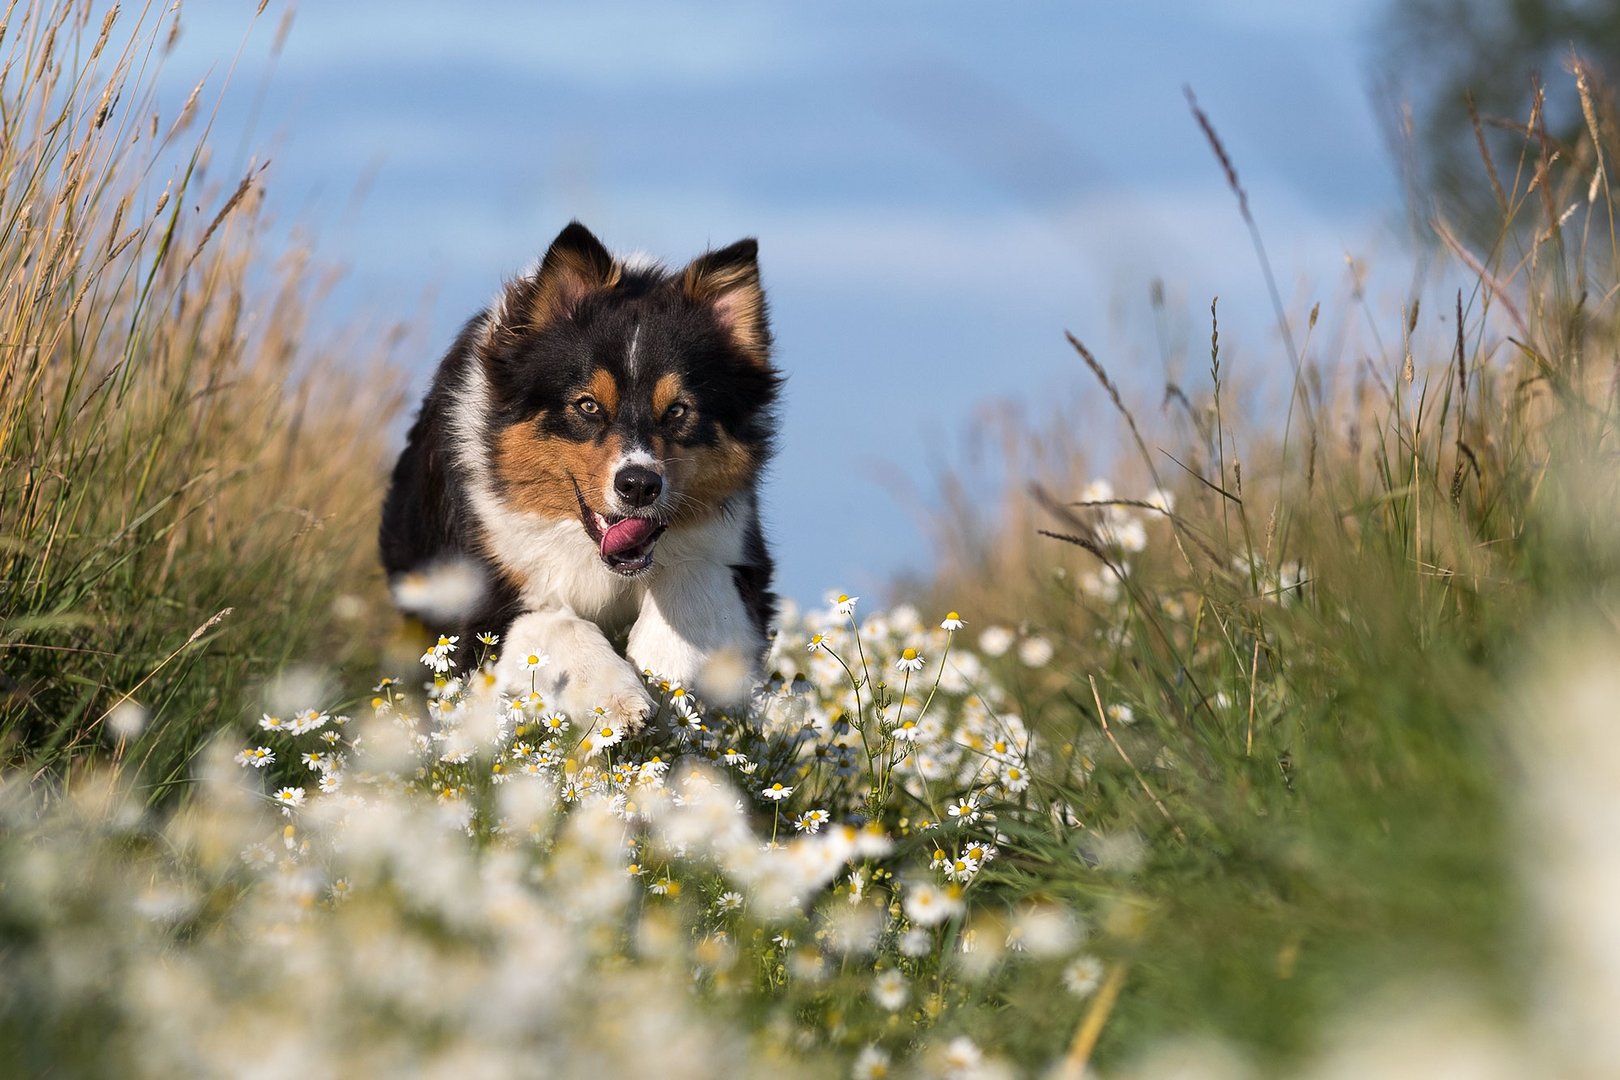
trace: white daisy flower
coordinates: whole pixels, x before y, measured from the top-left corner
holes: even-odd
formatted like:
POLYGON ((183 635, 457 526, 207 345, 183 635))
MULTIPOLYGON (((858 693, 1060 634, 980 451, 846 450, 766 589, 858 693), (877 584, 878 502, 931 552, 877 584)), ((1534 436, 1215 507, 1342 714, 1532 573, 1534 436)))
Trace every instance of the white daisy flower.
POLYGON ((287 730, 294 735, 300 735, 317 730, 325 726, 330 720, 330 715, 315 709, 306 709, 293 717, 289 723, 287 730))
POLYGON ((779 782, 777 782, 764 789, 761 793, 764 797, 773 801, 781 801, 789 797, 794 789, 790 786, 785 786, 779 782))
POLYGON ((978 820, 980 815, 979 804, 976 794, 959 797, 946 811, 950 817, 956 818, 959 825, 970 823, 978 820))
POLYGON ((950 632, 954 632, 963 628, 965 624, 956 611, 950 611, 940 625, 940 628, 950 632))
POLYGON ((979 639, 979 651, 990 657, 999 657, 1005 654, 1014 642, 1015 636, 1012 630, 1001 626, 991 626, 981 633, 979 639))
POLYGON ((1019 660, 1026 666, 1032 668, 1044 667, 1053 658, 1055 650, 1049 640, 1038 635, 1029 637, 1020 642, 1017 649, 1019 660))
POLYGON ((264 745, 254 748, 241 750, 235 757, 235 761, 240 765, 245 767, 249 766, 262 769, 274 763, 276 759, 274 751, 264 745))
POLYGON ((903 974, 894 968, 877 975, 874 980, 871 994, 874 1001, 887 1011, 894 1012, 901 1008, 909 998, 909 986, 903 974))
POLYGON ((1075 996, 1083 999, 1092 995, 1100 987, 1104 973, 1104 967, 1100 960, 1090 956, 1081 956, 1072 961, 1063 971, 1062 980, 1065 987, 1075 996))
POLYGON ((301 787, 283 787, 273 794, 272 799, 282 807, 284 813, 290 816, 292 811, 302 807, 306 800, 306 791, 301 787))
POLYGON ((920 927, 934 926, 962 911, 961 890, 957 885, 943 888, 930 882, 923 882, 905 889, 902 903, 905 914, 913 923, 920 927))
POLYGON ((819 832, 822 824, 829 815, 824 810, 811 810, 800 814, 794 819, 793 826, 797 832, 813 834, 819 832))
POLYGON ((895 666, 899 670, 909 672, 916 672, 922 669, 926 659, 919 655, 916 649, 908 647, 902 653, 895 666))
POLYGON ((861 1050, 853 1064, 851 1074, 852 1080, 887 1080, 892 1076, 891 1067, 892 1058, 887 1051, 876 1045, 868 1045, 861 1050))

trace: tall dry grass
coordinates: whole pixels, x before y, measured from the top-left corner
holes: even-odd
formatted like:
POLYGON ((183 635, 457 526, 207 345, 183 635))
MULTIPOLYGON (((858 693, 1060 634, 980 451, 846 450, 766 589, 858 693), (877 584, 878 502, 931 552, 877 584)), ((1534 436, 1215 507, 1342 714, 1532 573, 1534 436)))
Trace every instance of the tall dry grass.
POLYGON ((100 747, 140 761, 158 788, 179 780, 200 739, 257 700, 255 683, 287 660, 319 657, 339 663, 368 637, 333 617, 332 604, 354 617, 377 592, 371 536, 390 418, 400 408, 399 390, 380 362, 394 341, 368 343, 357 355, 310 340, 311 319, 322 284, 305 251, 277 256, 265 238, 264 191, 275 174, 256 162, 229 178, 214 175, 208 96, 202 84, 178 110, 161 108, 156 77, 178 30, 178 11, 157 5, 113 9, 93 23, 90 4, 13 0, 0 23, 0 352, 0 757, 39 771, 61 771, 100 747))
MULTIPOLYGON (((1212 309, 1197 379, 1166 385, 1163 411, 1114 385, 1108 362, 1073 337, 1078 375, 1093 387, 1092 407, 1030 431, 1007 419, 984 435, 1003 442, 1005 500, 991 516, 971 512, 983 489, 964 474, 946 479, 960 506, 941 516, 941 573, 925 599, 1052 636, 1059 648, 1051 666, 1024 675, 1024 706, 1039 732, 1069 734, 1077 756, 1098 769, 1072 796, 1083 820, 1099 830, 1145 837, 1150 855, 1127 899, 1151 913, 1127 959, 1135 966, 1097 1046, 1101 1055, 1174 1033, 1187 1015, 1285 1068, 1319 1018, 1352 1008, 1368 988, 1437 971, 1479 987, 1492 1008, 1524 1008, 1537 948, 1522 906, 1534 870, 1511 842, 1525 747, 1536 747, 1544 720, 1513 699, 1528 657, 1546 654, 1568 625, 1620 626, 1620 260, 1612 163, 1620 143, 1607 94, 1577 60, 1568 75, 1587 121, 1579 142, 1561 145, 1546 134, 1541 101, 1520 123, 1521 156, 1478 163, 1479 184, 1494 189, 1502 220, 1489 250, 1470 249, 1440 210, 1426 232, 1444 267, 1397 305, 1379 309, 1354 282, 1339 312, 1285 309, 1257 227, 1254 247, 1278 320, 1270 358, 1230 357, 1212 309), (1126 449, 1113 494, 1087 496, 1092 448, 1105 438, 1126 449), (1336 366, 1317 332, 1325 316, 1366 326, 1365 345, 1336 366), (1147 543, 1122 546, 1112 514, 1139 516, 1147 543), (1172 515, 1138 505, 1159 484, 1174 494, 1172 515), (1279 403, 1270 416, 1243 414, 1258 399, 1279 403), (1128 706, 1135 724, 1107 723, 1114 706, 1128 706)), ((1215 126, 1193 103, 1194 117, 1251 228, 1251 209, 1215 126)))

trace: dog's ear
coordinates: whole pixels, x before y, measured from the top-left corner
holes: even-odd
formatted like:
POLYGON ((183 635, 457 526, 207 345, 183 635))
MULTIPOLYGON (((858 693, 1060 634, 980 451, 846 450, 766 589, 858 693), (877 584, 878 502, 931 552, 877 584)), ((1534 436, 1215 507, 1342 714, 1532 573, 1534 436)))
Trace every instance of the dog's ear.
POLYGON ((770 345, 766 308, 757 262, 758 245, 755 239, 747 238, 720 250, 706 253, 687 266, 682 275, 681 286, 686 297, 710 308, 721 326, 744 355, 760 365, 767 364, 770 345))
POLYGON ((589 293, 616 285, 622 271, 605 247, 586 227, 576 220, 564 228, 550 246, 534 278, 535 292, 529 314, 532 325, 539 326, 557 317, 571 317, 581 300, 589 293))
POLYGON ((548 249, 537 270, 508 284, 492 310, 487 327, 487 338, 492 344, 497 336, 517 335, 540 328, 555 320, 572 317, 582 300, 593 291, 614 287, 623 271, 599 240, 581 223, 573 221, 559 233, 548 249))

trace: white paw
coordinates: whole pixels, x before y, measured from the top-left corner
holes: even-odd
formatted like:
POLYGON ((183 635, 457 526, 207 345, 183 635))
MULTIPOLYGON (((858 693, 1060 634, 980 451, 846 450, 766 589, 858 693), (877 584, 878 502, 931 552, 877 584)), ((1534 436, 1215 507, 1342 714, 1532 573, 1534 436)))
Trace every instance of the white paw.
POLYGON ((641 678, 624 660, 615 655, 610 659, 603 659, 588 667, 556 672, 558 687, 556 694, 557 706, 578 722, 600 707, 632 733, 640 730, 656 707, 641 678))
POLYGON ((605 705, 608 714, 622 724, 631 735, 641 731, 645 726, 647 719, 657 707, 645 690, 639 688, 632 694, 618 694, 611 697, 605 705))

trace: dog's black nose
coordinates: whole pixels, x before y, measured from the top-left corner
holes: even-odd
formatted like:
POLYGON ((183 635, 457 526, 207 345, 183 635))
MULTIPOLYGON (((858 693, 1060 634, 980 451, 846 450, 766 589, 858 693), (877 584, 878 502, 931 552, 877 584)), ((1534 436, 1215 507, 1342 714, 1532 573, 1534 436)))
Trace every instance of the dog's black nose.
POLYGON ((638 465, 629 465, 619 470, 615 477, 614 487, 619 497, 632 507, 644 507, 655 501, 661 494, 663 479, 658 473, 647 467, 638 465))

